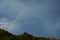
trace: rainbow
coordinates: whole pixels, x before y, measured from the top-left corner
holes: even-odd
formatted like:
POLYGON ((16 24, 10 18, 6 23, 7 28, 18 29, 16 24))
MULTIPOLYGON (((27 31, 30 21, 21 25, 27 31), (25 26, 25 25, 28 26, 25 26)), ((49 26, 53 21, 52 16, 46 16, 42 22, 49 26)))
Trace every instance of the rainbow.
POLYGON ((23 12, 24 8, 25 10, 26 5, 24 6, 23 6, 17 14, 15 18, 11 21, 6 29, 6 31, 8 31, 12 28, 14 27, 14 22, 15 24, 16 20, 18 20, 20 16, 23 12))

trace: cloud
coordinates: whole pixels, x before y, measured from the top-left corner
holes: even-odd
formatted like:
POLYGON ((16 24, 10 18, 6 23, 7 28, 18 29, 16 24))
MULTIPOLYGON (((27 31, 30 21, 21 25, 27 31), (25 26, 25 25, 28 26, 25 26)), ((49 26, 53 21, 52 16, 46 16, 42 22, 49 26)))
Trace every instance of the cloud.
POLYGON ((0 18, 0 27, 1 29, 5 29, 7 26, 8 25, 7 18, 0 18))
POLYGON ((55 0, 46 0, 44 1, 44 0, 4 0, 0 2, 0 5, 2 5, 0 6, 0 18, 3 18, 1 19, 2 21, 0 23, 6 25, 9 24, 9 22, 11 22, 13 18, 15 18, 15 17, 17 13, 20 13, 18 11, 20 11, 20 8, 23 7, 24 5, 26 5, 26 8, 24 9, 23 13, 20 15, 20 18, 18 19, 18 22, 16 20, 17 24, 22 24, 19 26, 18 27, 16 26, 15 28, 12 29, 14 29, 17 28, 18 30, 16 30, 16 33, 17 33, 17 31, 21 30, 19 28, 22 27, 24 29, 24 31, 28 30, 28 33, 29 31, 31 32, 32 31, 33 34, 34 30, 37 30, 38 31, 38 33, 35 31, 36 34, 39 34, 41 32, 42 32, 40 35, 43 33, 43 34, 46 34, 47 35, 48 34, 48 35, 53 35, 54 34, 54 35, 60 32, 56 30, 60 29, 60 27, 59 27, 60 25, 59 25, 60 24, 59 20, 60 21, 60 14, 59 14, 60 12, 59 10, 60 10, 59 1, 57 2, 55 0), (35 25, 31 23, 31 21, 36 20, 37 21, 35 25), (23 22, 28 22, 28 24, 27 23, 25 24, 23 22), (3 21, 6 21, 5 23, 3 21), (58 32, 56 33, 56 31, 58 32), (6 17, 6 18, 3 17, 6 17), (6 19, 6 18, 8 18, 6 19), (37 20, 37 19, 39 19, 37 20), (40 21, 38 22, 38 21, 40 21), (32 25, 30 26, 30 25, 32 25), (33 29, 31 30, 31 29, 33 29), (27 4, 27 5, 26 4, 27 4), (7 19, 8 19, 8 20, 7 19), (7 20, 7 21, 6 20, 7 20), (26 21, 25 20, 26 20, 26 21), (29 21, 29 22, 28 22, 29 21), (2 23, 3 22, 3 23, 2 23), (47 33, 47 34, 46 33, 47 33), (48 34, 49 33, 49 34, 48 34))
POLYGON ((0 6, 1 4, 0 9, 0 17, 5 17, 10 18, 10 19, 15 17, 16 15, 20 10, 23 5, 22 3, 17 2, 13 0, 4 0, 0 2, 0 6), (10 15, 11 15, 11 16, 10 17, 10 15))

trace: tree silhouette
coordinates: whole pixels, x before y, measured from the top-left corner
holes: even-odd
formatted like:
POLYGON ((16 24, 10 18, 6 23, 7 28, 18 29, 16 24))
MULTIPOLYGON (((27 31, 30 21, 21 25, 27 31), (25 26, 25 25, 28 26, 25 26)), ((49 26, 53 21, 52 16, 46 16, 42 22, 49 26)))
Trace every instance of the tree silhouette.
POLYGON ((58 40, 54 38, 50 38, 40 37, 36 37, 32 35, 27 33, 27 32, 22 33, 24 34, 18 35, 14 35, 8 32, 1 29, 0 30, 0 40, 51 40, 49 39, 53 40, 51 39, 58 40))

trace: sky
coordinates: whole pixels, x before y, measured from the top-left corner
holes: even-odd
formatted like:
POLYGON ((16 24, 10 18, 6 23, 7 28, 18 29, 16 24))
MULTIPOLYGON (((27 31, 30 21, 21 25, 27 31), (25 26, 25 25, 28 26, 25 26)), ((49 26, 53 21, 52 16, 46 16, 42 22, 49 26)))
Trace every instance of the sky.
POLYGON ((35 36, 42 36, 42 37, 54 37, 54 38, 60 38, 60 11, 59 11, 60 10, 60 0, 0 0, 0 28, 6 30, 8 28, 9 30, 8 31, 11 32, 12 34, 18 34, 18 35, 24 32, 27 32, 35 36), (11 26, 11 29, 9 25, 11 24, 12 26, 11 26), (11 23, 12 23, 12 24, 11 23))

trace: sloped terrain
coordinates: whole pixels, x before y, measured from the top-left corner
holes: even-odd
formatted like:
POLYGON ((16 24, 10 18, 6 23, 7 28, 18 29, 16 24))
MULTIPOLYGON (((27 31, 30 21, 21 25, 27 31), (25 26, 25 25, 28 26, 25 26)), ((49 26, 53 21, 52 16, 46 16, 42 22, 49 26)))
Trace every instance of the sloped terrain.
POLYGON ((0 40, 57 40, 54 38, 49 38, 39 37, 35 37, 30 34, 29 34, 25 32, 23 34, 19 35, 14 35, 8 32, 1 29, 0 30, 0 40))

